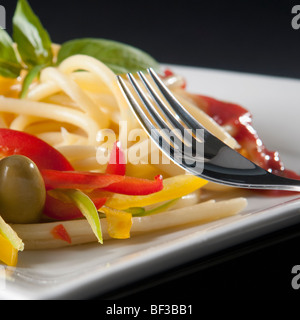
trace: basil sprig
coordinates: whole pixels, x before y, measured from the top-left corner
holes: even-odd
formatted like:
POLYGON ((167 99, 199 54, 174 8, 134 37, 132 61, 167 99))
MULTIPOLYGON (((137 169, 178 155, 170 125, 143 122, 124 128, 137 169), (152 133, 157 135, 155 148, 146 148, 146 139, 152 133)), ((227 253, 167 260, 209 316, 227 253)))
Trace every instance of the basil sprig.
POLYGON ((41 23, 39 19, 32 10, 27 1, 28 0, 19 0, 16 9, 13 19, 13 38, 17 45, 18 51, 25 65, 27 66, 28 72, 24 80, 21 94, 21 98, 25 97, 30 85, 39 75, 42 68, 53 64, 52 43, 49 35, 41 23))
MULTIPOLYGON (((12 39, 5 30, 0 29, 0 75, 6 77, 13 78, 17 78, 23 69, 27 70, 27 74, 24 80, 21 94, 21 98, 25 97, 30 85, 35 79, 39 77, 41 70, 46 67, 54 65, 52 49, 52 43, 49 34, 31 8, 27 0, 18 0, 17 6, 13 18, 13 34, 12 39)), ((156 69, 160 68, 158 62, 148 54, 141 50, 129 45, 115 41, 103 39, 86 38, 73 40, 63 43, 58 54, 57 60, 57 64, 61 63, 65 59, 73 55, 80 54, 91 56, 101 61, 117 74, 144 70, 150 67, 156 69)))
POLYGON ((3 77, 15 78, 19 76, 22 69, 22 66, 19 60, 13 47, 13 42, 9 35, 8 35, 6 31, 0 28, 0 75, 5 76, 3 77))
POLYGON ((5 30, 0 29, 0 75, 5 77, 16 78, 20 75, 22 69, 28 70, 28 72, 24 80, 21 94, 21 98, 26 96, 26 93, 30 85, 39 74, 42 68, 53 64, 53 58, 51 46, 51 40, 47 32, 42 25, 38 17, 34 13, 26 0, 19 0, 13 18, 13 38, 11 38, 5 30), (13 42, 17 45, 14 47, 13 42))
POLYGON ((65 59, 76 54, 81 54, 93 57, 99 60, 105 64, 113 71, 117 74, 132 72, 133 73, 138 71, 145 70, 150 67, 157 69, 159 65, 157 61, 148 54, 141 50, 129 45, 115 41, 104 39, 84 38, 69 41, 63 44, 58 54, 57 62, 60 63, 65 59))
POLYGON ((26 0, 19 0, 16 9, 13 19, 13 39, 17 44, 19 53, 24 63, 29 67, 33 67, 37 65, 48 65, 52 64, 53 57, 52 53, 51 44, 51 40, 49 35, 42 25, 38 17, 34 13, 26 0))

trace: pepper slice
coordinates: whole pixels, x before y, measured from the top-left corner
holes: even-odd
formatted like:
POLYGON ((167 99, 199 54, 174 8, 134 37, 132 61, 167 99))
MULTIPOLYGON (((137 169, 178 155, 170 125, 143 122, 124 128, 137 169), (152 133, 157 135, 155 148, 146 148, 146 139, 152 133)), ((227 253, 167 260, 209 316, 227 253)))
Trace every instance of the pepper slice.
POLYGON ((6 264, 10 266, 16 266, 18 259, 18 251, 23 251, 24 247, 24 245, 22 241, 11 227, 11 226, 6 223, 2 218, 0 215, 0 261, 2 261, 6 264))
MULTIPOLYGON (((44 211, 44 214, 49 218, 62 221, 78 219, 78 218, 82 218, 83 216, 82 212, 72 203, 67 203, 53 197, 48 194, 47 194, 44 211)), ((88 195, 93 202, 96 208, 98 209, 102 207, 106 202, 107 199, 101 196, 96 197, 98 196, 93 197, 89 195, 88 195)))
POLYGON ((117 175, 98 173, 90 172, 68 171, 46 170, 40 170, 44 180, 47 191, 48 190, 59 188, 70 189, 77 189, 86 190, 90 189, 103 188, 115 183, 121 182, 124 178, 123 176, 117 175))
POLYGON ((114 183, 104 188, 102 188, 103 190, 126 195, 136 195, 134 196, 143 195, 147 195, 155 193, 161 191, 163 188, 163 179, 161 175, 155 176, 155 180, 150 180, 131 177, 129 177, 125 176, 124 180, 120 181, 121 182, 114 183))
POLYGON ((121 211, 104 206, 99 210, 104 213, 105 213, 107 221, 107 229, 109 234, 111 238, 118 239, 126 239, 130 238, 130 232, 132 225, 132 214, 131 214, 127 212, 121 211))
POLYGON ((15 266, 17 265, 18 257, 18 250, 11 244, 9 240, 4 237, 0 234, 0 261, 4 262, 6 265, 11 266, 15 266))
POLYGON ((51 230, 51 234, 53 235, 54 239, 56 239, 64 241, 70 244, 72 243, 71 237, 70 236, 67 231, 63 225, 64 224, 59 224, 51 230))
MULTIPOLYGON (((106 174, 95 174, 79 172, 58 172, 51 170, 42 170, 44 179, 47 189, 60 188, 69 188, 73 189, 78 188, 85 191, 85 192, 93 202, 96 208, 99 209, 105 204, 109 193, 101 190, 100 188, 110 183, 120 181, 124 179, 126 169, 125 158, 124 154, 120 147, 119 143, 116 142, 113 147, 108 165, 106 170, 106 174), (88 192, 86 190, 92 190, 88 192)), ((82 213, 73 203, 66 203, 47 194, 44 212, 45 215, 53 219, 62 220, 71 220, 83 217, 82 213)))
MULTIPOLYGON (((65 172, 50 170, 42 170, 42 174, 45 182, 47 190, 58 189, 79 189, 85 191, 94 203, 97 209, 101 208, 105 204, 108 197, 113 193, 120 193, 126 195, 141 195, 143 196, 155 193, 163 189, 163 180, 161 176, 157 176, 154 181, 150 180, 116 175, 111 175, 95 173, 85 173, 73 171, 71 172, 65 172), (113 181, 119 181, 120 182, 110 183, 113 181), (107 187, 99 187, 105 185, 107 187)), ((47 194, 44 211, 44 214, 50 218, 62 220, 70 220, 82 217, 82 213, 71 203, 65 203, 47 194)))
POLYGON ((118 141, 114 143, 113 148, 110 155, 110 159, 106 169, 106 173, 109 174, 113 174, 120 175, 124 176, 126 172, 126 162, 125 155, 120 146, 120 141, 119 143, 118 141))
POLYGON ((97 209, 94 204, 89 197, 80 190, 64 189, 57 189, 49 191, 54 198, 58 198, 64 203, 70 203, 77 207, 81 211, 82 215, 86 218, 92 229, 99 242, 103 245, 103 240, 100 220, 97 209))
POLYGON ((51 146, 42 140, 34 136, 24 132, 4 128, 0 128, 0 156, 5 157, 17 154, 19 155, 23 155, 31 159, 37 165, 39 169, 47 169, 60 170, 64 171, 73 170, 72 166, 69 162, 61 153, 51 146))
POLYGON ((117 175, 90 172, 68 171, 44 170, 40 170, 44 179, 45 185, 47 190, 59 188, 70 189, 79 189, 83 190, 100 189, 110 192, 131 195, 146 195, 157 192, 162 190, 163 186, 163 179, 161 175, 156 176, 154 180, 143 179, 132 177, 117 175))
POLYGON ((160 191, 149 195, 143 196, 131 196, 123 194, 115 194, 110 198, 106 201, 106 206, 120 210, 123 210, 134 207, 143 207, 154 204, 182 197, 204 186, 208 181, 192 175, 181 175, 169 178, 163 180, 163 189, 160 191))

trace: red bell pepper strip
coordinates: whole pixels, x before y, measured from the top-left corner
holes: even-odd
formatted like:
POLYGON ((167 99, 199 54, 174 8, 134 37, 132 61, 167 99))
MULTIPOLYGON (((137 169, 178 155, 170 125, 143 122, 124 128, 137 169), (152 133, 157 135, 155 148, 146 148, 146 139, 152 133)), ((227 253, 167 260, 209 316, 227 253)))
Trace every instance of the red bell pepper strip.
MULTIPOLYGON (((44 178, 45 184, 47 189, 62 188, 68 188, 85 190, 98 189, 106 191, 131 195, 145 195, 157 192, 163 189, 162 177, 158 176, 153 181, 124 176, 126 168, 125 161, 125 157, 118 143, 115 144, 111 155, 111 159, 108 165, 106 174, 79 172, 74 171, 73 167, 63 155, 51 146, 42 140, 34 136, 24 132, 8 129, 0 128, 0 156, 6 157, 11 155, 18 154, 26 156, 36 163, 44 178)), ((65 203, 48 195, 46 200, 44 212, 48 216, 52 218, 64 220, 77 218, 82 216, 81 212, 72 204, 65 203)), ((107 197, 97 197, 91 198, 98 209, 105 204, 107 197)))
POLYGON ((125 155, 121 148, 120 147, 120 142, 116 141, 118 142, 115 142, 112 150, 110 155, 110 159, 106 169, 106 173, 111 174, 121 175, 124 176, 126 172, 126 162, 125 155))
POLYGON ((72 243, 71 237, 70 236, 65 228, 62 224, 59 224, 51 230, 51 233, 55 239, 58 239, 66 242, 70 244, 72 243))
POLYGON ((44 179, 45 185, 47 190, 59 188, 70 189, 78 189, 85 190, 101 188, 107 187, 111 184, 120 182, 120 181, 124 180, 124 176, 107 174, 90 172, 69 171, 65 171, 49 170, 45 169, 40 171, 44 179))
MULTIPOLYGON (((118 177, 123 180, 111 184, 106 187, 94 189, 94 190, 88 193, 88 195, 94 203, 97 209, 100 209, 106 202, 109 196, 107 192, 119 193, 127 195, 147 195, 163 190, 163 183, 162 176, 157 176, 154 181, 150 180, 123 176, 111 175, 106 176, 118 177)), ((52 197, 48 193, 46 200, 44 211, 45 215, 53 219, 64 220, 70 220, 82 217, 82 213, 71 203, 65 203, 52 197)), ((80 177, 83 173, 73 172, 55 172, 58 175, 63 174, 66 178, 68 175, 74 180, 75 184, 69 184, 68 187, 74 189, 78 187, 78 182, 76 179, 77 173, 80 177)), ((83 189, 92 189, 90 185, 86 185, 86 181, 79 186, 83 189)), ((67 178, 61 181, 60 188, 64 188, 68 185, 65 182, 69 179, 67 178)), ((48 172, 49 173, 54 173, 50 170, 44 170, 42 173, 48 172)), ((56 188, 60 182, 59 180, 53 180, 57 182, 56 188)), ((103 175, 97 174, 103 177, 103 175)))
POLYGON ((163 188, 163 179, 161 175, 157 175, 159 176, 156 176, 154 181, 150 180, 131 177, 125 176, 124 180, 121 181, 116 183, 110 184, 109 186, 102 188, 103 190, 115 193, 118 193, 128 195, 147 195, 161 191, 163 188))
POLYGON ((25 156, 31 159, 37 165, 39 169, 43 169, 64 170, 64 171, 73 170, 72 166, 69 162, 61 153, 51 146, 42 140, 34 136, 24 132, 8 129, 0 128, 0 157, 5 157, 17 154, 25 156))
POLYGON ((74 206, 73 204, 69 203, 65 203, 59 200, 54 198, 47 194, 46 199, 45 205, 43 213, 48 217, 52 219, 64 221, 62 220, 71 220, 76 219, 84 217, 83 216, 79 209, 74 206))
MULTIPOLYGON (((42 172, 47 189, 55 188, 76 188, 89 190, 96 187, 93 191, 89 192, 88 195, 94 203, 97 209, 100 209, 106 202, 109 193, 100 189, 101 185, 107 183, 107 184, 123 180, 126 171, 125 156, 117 142, 116 142, 113 147, 108 165, 106 171, 106 175, 86 174, 82 172, 74 172, 74 175, 70 175, 71 172, 57 172, 49 170, 42 170, 42 172)), ((65 203, 48 195, 47 195, 44 213, 47 216, 53 219, 62 220, 71 220, 79 218, 82 218, 82 214, 77 207, 70 203, 65 203)))
MULTIPOLYGON (((66 203, 54 198, 47 194, 45 206, 44 210, 44 214, 48 217, 53 219, 62 221, 65 220, 72 220, 80 218, 84 217, 83 216, 81 212, 74 204, 70 203, 66 203)), ((107 199, 102 197, 93 197, 89 195, 95 205, 95 206, 98 210, 100 208, 106 203, 107 199)))
POLYGON ((41 171, 45 184, 47 190, 59 188, 70 189, 79 189, 84 190, 101 189, 101 190, 129 195, 146 195, 157 192, 162 190, 163 186, 163 180, 161 175, 155 176, 155 180, 142 179, 133 177, 124 176, 89 172, 69 171, 41 170, 41 171))

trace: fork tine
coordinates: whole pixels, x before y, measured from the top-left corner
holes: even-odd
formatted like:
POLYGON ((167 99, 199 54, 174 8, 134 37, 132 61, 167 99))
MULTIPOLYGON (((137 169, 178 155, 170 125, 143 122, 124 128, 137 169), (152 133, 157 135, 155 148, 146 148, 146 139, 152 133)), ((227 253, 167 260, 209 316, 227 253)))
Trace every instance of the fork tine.
MULTIPOLYGON (((187 146, 190 147, 193 139, 193 135, 189 132, 191 131, 193 132, 192 128, 184 127, 177 118, 177 116, 173 115, 165 104, 153 88, 152 86, 142 72, 140 71, 138 74, 144 85, 150 94, 154 101, 162 112, 166 118, 172 125, 174 134, 179 138, 179 140, 187 146)), ((151 104, 150 109, 151 107, 151 112, 155 113, 160 120, 161 118, 155 107, 151 104)), ((162 128, 170 128, 165 121, 160 126, 162 128)))
POLYGON ((138 120, 142 125, 146 131, 150 134, 151 130, 155 129, 155 128, 150 120, 146 115, 143 110, 135 99, 130 91, 121 77, 122 76, 117 76, 117 79, 120 86, 127 100, 130 107, 134 113, 138 118, 138 120))
POLYGON ((172 125, 174 127, 178 129, 183 133, 186 128, 184 128, 180 122, 176 118, 165 105, 161 98, 158 95, 154 89, 153 91, 153 89, 149 82, 146 78, 142 72, 138 72, 138 74, 144 85, 156 103, 167 119, 172 125))
MULTIPOLYGON (((151 134, 163 135, 167 134, 166 130, 170 131, 169 130, 169 126, 167 124, 158 112, 157 110, 149 100, 135 79, 132 74, 128 73, 127 76, 136 92, 141 100, 143 104, 150 116, 156 124, 161 132, 157 132, 152 132, 158 129, 153 127, 152 128, 151 134)), ((179 129, 175 128, 178 129, 174 131, 174 135, 172 135, 172 137, 174 141, 169 141, 169 144, 172 144, 172 147, 177 148, 181 148, 182 142, 182 138, 183 134, 182 131, 180 136, 177 131, 179 129)))
POLYGON ((127 76, 134 89, 138 95, 146 109, 148 111, 152 118, 155 122, 160 128, 165 128, 168 126, 167 125, 163 119, 162 119, 157 111, 153 106, 147 97, 145 93, 144 93, 132 74, 128 73, 127 76))
POLYGON ((148 71, 153 80, 162 94, 168 102, 172 108, 179 117, 185 124, 187 127, 193 130, 200 129, 204 129, 204 127, 185 109, 173 95, 165 85, 156 73, 152 68, 149 68, 148 71))
MULTIPOLYGON (((188 149, 187 153, 183 150, 177 150, 171 145, 170 141, 165 140, 156 127, 168 129, 167 125, 132 75, 128 73, 128 78, 150 116, 150 118, 146 115, 143 109, 136 100, 121 77, 117 77, 119 85, 125 96, 133 112, 142 126, 146 131, 152 140, 164 154, 176 164, 192 174, 203 177, 208 180, 231 186, 246 188, 300 191, 300 181, 287 178, 272 174, 265 170, 246 158, 213 135, 208 131, 196 120, 191 116, 164 85, 153 69, 148 69, 149 74, 173 110, 185 124, 190 128, 204 130, 205 149, 199 151, 196 147, 196 157, 194 158, 194 146, 188 149), (157 123, 154 126, 153 122, 157 123)), ((196 146, 204 145, 199 143, 193 138, 196 146)), ((156 102, 155 95, 153 97, 150 90, 150 94, 156 102)), ((185 144, 182 140, 179 144, 185 144)), ((165 112, 170 116, 172 113, 165 112)), ((141 78, 143 82, 143 76, 141 78)))
MULTIPOLYGON (((165 139, 153 124, 150 119, 145 113, 128 88, 123 79, 119 76, 117 76, 117 80, 121 89, 129 103, 129 105, 141 125, 146 131, 150 138, 152 138, 156 145, 160 148, 162 148, 162 152, 169 158, 174 161, 174 155, 179 154, 175 152, 177 148, 171 143, 165 139)), ((151 104, 146 98, 143 93, 134 79, 132 75, 128 75, 132 82, 131 82, 134 86, 138 90, 145 101, 147 101, 147 107, 151 106, 151 104)), ((174 142, 177 146, 181 143, 178 139, 174 138, 174 142)))

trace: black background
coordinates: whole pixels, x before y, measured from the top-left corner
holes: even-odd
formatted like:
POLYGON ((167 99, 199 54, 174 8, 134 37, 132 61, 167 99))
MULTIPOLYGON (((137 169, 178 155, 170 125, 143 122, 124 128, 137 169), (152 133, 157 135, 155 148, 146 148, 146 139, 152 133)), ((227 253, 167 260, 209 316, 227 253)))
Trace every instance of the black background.
MULTIPOLYGON (((53 42, 60 43, 74 38, 85 37, 100 37, 116 40, 130 44, 145 50, 161 62, 176 64, 246 72, 288 77, 300 78, 300 30, 294 30, 291 25, 292 15, 292 7, 300 2, 284 0, 220 1, 188 0, 182 1, 172 0, 133 1, 59 0, 31 0, 29 2, 50 34, 53 42)), ((300 290, 293 290, 291 286, 291 270, 293 266, 300 263, 300 225, 278 232, 207 258, 143 281, 96 299, 123 297, 129 299, 200 299, 300 299, 300 290)), ((15 0, 0 1, 7 10, 7 30, 11 33, 11 20, 16 4, 15 0)))
MULTIPOLYGON (((279 0, 225 1, 217 0, 175 0, 129 1, 112 0, 108 1, 96 0, 53 0, 49 1, 29 0, 29 2, 49 32, 53 42, 60 43, 77 37, 101 37, 121 41, 143 49, 155 57, 157 61, 178 64, 213 68, 294 77, 300 78, 299 54, 300 50, 300 30, 294 30, 291 25, 292 16, 291 9, 298 1, 279 0)), ((2 0, 0 3, 6 7, 7 15, 7 30, 11 32, 11 20, 17 0, 2 0)))

